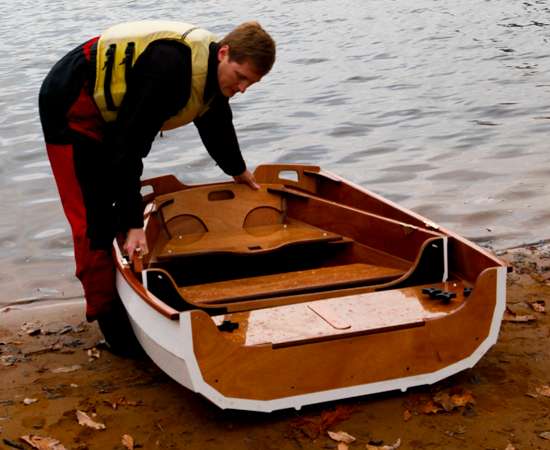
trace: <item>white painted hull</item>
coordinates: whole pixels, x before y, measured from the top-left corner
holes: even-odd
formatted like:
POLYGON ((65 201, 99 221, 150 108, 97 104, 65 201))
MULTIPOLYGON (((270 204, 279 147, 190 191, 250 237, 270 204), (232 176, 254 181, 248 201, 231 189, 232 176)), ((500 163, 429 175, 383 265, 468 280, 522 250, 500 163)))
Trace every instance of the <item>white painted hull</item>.
POLYGON ((179 383, 191 390, 201 394, 221 408, 268 412, 281 409, 292 408, 298 409, 306 405, 394 390, 405 391, 412 387, 434 383, 466 369, 473 367, 497 340, 501 321, 505 306, 506 268, 501 266, 497 270, 496 287, 497 297, 490 328, 489 334, 469 356, 453 364, 436 371, 419 375, 393 379, 372 383, 268 400, 258 400, 243 398, 232 398, 223 395, 206 382, 202 377, 193 346, 193 334, 190 311, 180 313, 179 320, 172 320, 159 313, 142 299, 133 289, 121 273, 117 273, 117 287, 138 340, 150 358, 166 373, 179 383))

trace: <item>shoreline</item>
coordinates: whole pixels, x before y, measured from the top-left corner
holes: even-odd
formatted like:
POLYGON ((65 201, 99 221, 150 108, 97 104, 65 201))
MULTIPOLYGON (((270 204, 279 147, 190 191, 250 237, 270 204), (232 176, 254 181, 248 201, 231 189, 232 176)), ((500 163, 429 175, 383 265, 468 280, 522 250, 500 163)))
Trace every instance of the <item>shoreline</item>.
POLYGON ((370 441, 391 445, 401 438, 401 449, 447 449, 480 448, 502 450, 548 448, 550 435, 550 355, 547 344, 550 333, 550 319, 546 313, 550 298, 550 239, 508 249, 499 256, 515 269, 508 275, 507 310, 497 343, 476 366, 431 386, 424 386, 404 392, 391 392, 306 407, 299 411, 286 410, 270 414, 220 410, 206 400, 175 383, 148 359, 125 359, 113 355, 106 349, 96 324, 84 321, 84 299, 38 302, 22 305, 0 305, 0 397, 0 448, 33 448, 20 439, 27 434, 48 437, 60 441, 58 449, 94 450, 138 448, 153 449, 291 449, 336 449, 339 445, 327 435, 327 431, 345 431, 357 439, 349 448, 365 448, 370 441), (105 425, 104 430, 78 424, 77 411, 85 412, 93 423, 105 425), (445 404, 441 399, 458 393, 466 401, 462 406, 445 404))

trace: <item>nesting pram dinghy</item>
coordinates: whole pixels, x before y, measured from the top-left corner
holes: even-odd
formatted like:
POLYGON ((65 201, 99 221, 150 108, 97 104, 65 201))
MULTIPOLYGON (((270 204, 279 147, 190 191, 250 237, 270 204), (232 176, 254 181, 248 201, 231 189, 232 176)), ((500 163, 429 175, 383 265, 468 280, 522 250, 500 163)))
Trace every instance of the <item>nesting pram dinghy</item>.
POLYGON ((315 166, 293 165, 262 165, 254 173, 262 188, 258 191, 232 183, 186 186, 170 175, 144 181, 152 191, 145 196, 145 230, 150 253, 132 265, 123 258, 118 243, 114 244, 118 268, 117 286, 137 338, 149 357, 173 379, 223 408, 263 411, 300 407, 304 405, 433 383, 474 365, 496 341, 505 304, 506 266, 487 251, 414 213, 315 166))

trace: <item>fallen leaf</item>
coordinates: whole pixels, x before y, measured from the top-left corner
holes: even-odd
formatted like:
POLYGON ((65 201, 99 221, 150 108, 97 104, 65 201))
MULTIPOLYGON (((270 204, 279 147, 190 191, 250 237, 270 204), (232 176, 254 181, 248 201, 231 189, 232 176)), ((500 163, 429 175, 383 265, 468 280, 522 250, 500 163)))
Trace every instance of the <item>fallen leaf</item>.
POLYGON ((516 314, 512 312, 507 308, 503 316, 503 321, 519 323, 523 323, 535 321, 537 320, 535 316, 531 314, 521 314, 523 315, 516 314))
POLYGON ((50 437, 43 437, 35 435, 24 435, 26 436, 21 436, 21 440, 32 446, 33 448, 41 450, 66 450, 64 446, 60 442, 60 441, 50 437))
POLYGON ((543 396, 546 397, 550 397, 550 386, 546 385, 542 385, 535 388, 535 389, 538 394, 543 396))
POLYGON ((29 323, 25 322, 20 328, 20 330, 30 336, 34 336, 40 334, 42 330, 42 325, 39 323, 29 323))
POLYGON ((546 440, 550 440, 550 432, 546 431, 548 432, 543 432, 539 434, 539 438, 540 436, 541 438, 546 440))
POLYGON ((449 430, 445 431, 445 434, 451 437, 459 438, 459 436, 466 433, 466 431, 465 427, 461 426, 460 426, 454 431, 449 430))
POLYGON ((134 450, 134 440, 132 436, 127 434, 124 434, 121 441, 122 445, 129 450, 134 450))
POLYGON ((367 450, 394 450, 400 447, 401 443, 401 439, 400 438, 392 445, 375 445, 367 444, 366 447, 367 450))
POLYGON ((97 359, 99 359, 101 355, 101 353, 95 346, 87 351, 87 353, 90 358, 90 360, 97 359))
POLYGON ((353 407, 347 406, 337 406, 334 410, 326 411, 322 411, 320 418, 320 434, 327 430, 329 428, 337 423, 341 422, 348 419, 354 411, 353 407))
POLYGON ((543 313, 547 312, 545 310, 545 301, 543 300, 537 300, 539 301, 530 302, 529 304, 532 309, 537 312, 543 313))
POLYGON ((438 412, 443 410, 443 408, 435 403, 434 401, 430 400, 428 400, 428 401, 419 407, 420 411, 424 414, 435 414, 438 412))
POLYGON ((112 409, 116 410, 120 406, 138 406, 142 403, 139 401, 132 401, 128 400, 127 401, 125 397, 121 397, 113 401, 106 400, 103 402, 112 407, 112 409))
POLYGON ((78 365, 73 365, 71 366, 59 367, 51 370, 52 373, 68 373, 76 371, 80 369, 81 369, 82 366, 78 365))
POLYGON ((342 442, 346 444, 350 444, 356 440, 356 438, 347 433, 343 431, 334 432, 330 431, 326 431, 331 439, 338 442, 342 442))
POLYGON ((320 418, 316 418, 300 417, 294 420, 290 423, 290 427, 311 439, 316 439, 331 427, 338 423, 348 419, 354 411, 354 408, 349 406, 338 406, 333 410, 321 412, 320 418))
POLYGON ((26 405, 30 405, 37 402, 39 400, 35 398, 25 398, 23 401, 24 404, 26 405))
POLYGON ((512 445, 514 444, 509 443, 506 448, 505 450, 516 450, 516 448, 512 445))
POLYGON ((451 395, 451 401, 455 407, 460 407, 465 406, 469 404, 475 404, 475 401, 473 395, 470 391, 464 390, 463 392, 451 395))
POLYGON ((85 412, 78 410, 77 409, 76 414, 78 422, 81 426, 86 426, 97 430, 101 430, 106 429, 106 427, 103 423, 96 422, 89 417, 85 412))
POLYGON ((403 415, 403 419, 406 423, 408 421, 412 418, 412 414, 411 413, 408 409, 404 411, 403 415))
POLYGON ((450 394, 442 391, 443 392, 439 392, 433 397, 433 401, 439 405, 447 412, 448 412, 452 411, 455 407, 455 406, 454 402, 453 402, 450 394))

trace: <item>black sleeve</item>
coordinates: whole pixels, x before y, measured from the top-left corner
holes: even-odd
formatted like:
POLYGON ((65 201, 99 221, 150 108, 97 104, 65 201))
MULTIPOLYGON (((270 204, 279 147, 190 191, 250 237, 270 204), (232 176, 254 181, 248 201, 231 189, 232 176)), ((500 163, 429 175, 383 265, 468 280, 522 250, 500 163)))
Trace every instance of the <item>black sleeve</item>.
POLYGON ((191 73, 191 56, 189 48, 176 42, 166 41, 158 41, 151 44, 140 56, 133 67, 125 96, 118 112, 117 119, 107 133, 107 142, 112 158, 113 187, 115 194, 115 202, 118 208, 119 226, 123 231, 132 228, 139 228, 143 226, 141 187, 140 179, 143 169, 142 158, 149 153, 153 140, 166 120, 177 113, 187 102, 190 95, 191 73))
POLYGON ((232 112, 228 101, 225 97, 218 96, 214 100, 209 109, 201 116, 196 118, 194 122, 204 145, 210 155, 224 172, 231 176, 239 175, 246 170, 246 165, 242 157, 238 141, 232 120, 232 112))

